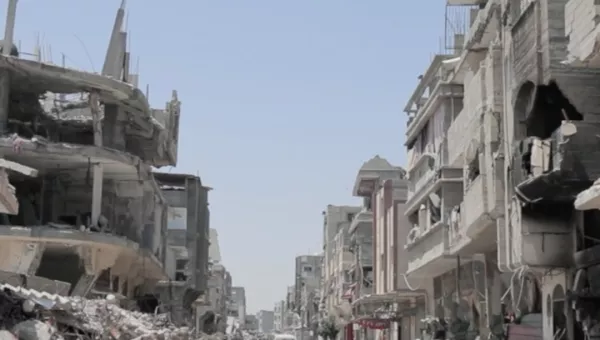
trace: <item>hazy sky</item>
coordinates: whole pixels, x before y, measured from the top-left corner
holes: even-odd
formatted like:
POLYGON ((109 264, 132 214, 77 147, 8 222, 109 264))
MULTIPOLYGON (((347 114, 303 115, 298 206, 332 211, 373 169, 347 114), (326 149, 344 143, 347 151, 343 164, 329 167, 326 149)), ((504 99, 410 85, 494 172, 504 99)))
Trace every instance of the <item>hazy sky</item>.
MULTIPOLYGON (((425 70, 444 32, 444 1, 361 0, 129 0, 127 4, 132 56, 140 58, 141 84, 150 83, 150 102, 163 108, 173 89, 177 89, 182 103, 179 164, 173 171, 199 173, 205 185, 215 187, 210 196, 211 226, 218 230, 224 264, 232 274, 235 285, 246 286, 249 313, 273 308, 274 302, 284 298, 287 286, 293 283, 295 256, 319 251, 321 247, 322 211, 326 205, 359 203, 350 196, 356 173, 363 161, 378 154, 399 165, 404 165, 403 134, 406 120, 402 110, 417 81, 417 76, 425 70)), ((68 67, 101 70, 115 13, 122 0, 19 0, 16 25, 16 38, 25 52, 33 52, 36 33, 51 50, 55 63, 59 63, 63 52, 68 67)), ((2 0, 2 26, 7 1, 2 0)))

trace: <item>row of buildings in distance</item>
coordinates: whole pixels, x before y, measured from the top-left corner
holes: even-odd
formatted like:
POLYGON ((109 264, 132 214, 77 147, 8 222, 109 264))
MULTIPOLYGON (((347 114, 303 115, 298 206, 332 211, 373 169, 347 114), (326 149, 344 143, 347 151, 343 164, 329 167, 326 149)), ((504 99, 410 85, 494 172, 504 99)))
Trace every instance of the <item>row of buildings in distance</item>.
MULTIPOLYGON (((404 168, 394 166, 379 156, 369 160, 358 170, 352 194, 363 201, 359 206, 328 206, 324 212, 323 251, 317 324, 335 323, 338 339, 372 339, 493 338, 580 339, 597 337, 600 332, 597 300, 600 294, 595 278, 599 267, 600 190, 595 182, 600 176, 600 51, 596 48, 599 29, 597 4, 592 0, 447 0, 444 51, 434 56, 424 73, 418 76, 417 84, 406 105, 405 149, 407 162, 404 168)), ((296 287, 286 305, 300 321, 298 328, 311 327, 305 317, 311 309, 297 295, 303 291, 297 267, 296 287)))

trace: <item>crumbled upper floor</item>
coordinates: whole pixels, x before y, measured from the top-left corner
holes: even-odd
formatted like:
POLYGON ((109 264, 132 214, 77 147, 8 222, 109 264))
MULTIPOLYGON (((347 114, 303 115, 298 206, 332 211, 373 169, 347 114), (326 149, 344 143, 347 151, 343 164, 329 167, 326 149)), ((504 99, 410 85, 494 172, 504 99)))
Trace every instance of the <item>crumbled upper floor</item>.
POLYGON ((6 118, 1 114, 2 110, 0 102, 0 119, 6 119, 6 132, 15 133, 26 139, 36 138, 44 141, 103 146, 136 155, 145 162, 155 166, 175 165, 177 160, 178 132, 179 126, 180 102, 175 91, 163 110, 151 109, 145 96, 140 90, 127 83, 96 74, 9 56, 0 56, 0 68, 9 71, 0 75, 11 79, 6 118), (94 107, 97 104, 102 139, 100 145, 94 140, 94 107), (99 103, 93 103, 91 93, 97 94, 99 103))

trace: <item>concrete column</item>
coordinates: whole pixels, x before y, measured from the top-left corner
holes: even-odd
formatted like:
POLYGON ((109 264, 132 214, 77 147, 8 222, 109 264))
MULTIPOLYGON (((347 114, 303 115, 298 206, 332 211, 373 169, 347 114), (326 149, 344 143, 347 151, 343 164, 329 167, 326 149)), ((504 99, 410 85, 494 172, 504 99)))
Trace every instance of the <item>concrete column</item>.
POLYGON ((103 137, 103 141, 106 146, 119 150, 124 151, 126 146, 125 133, 125 122, 127 118, 126 114, 122 108, 114 104, 108 104, 104 106, 103 137))
MULTIPOLYGON (((486 309, 487 319, 487 326, 485 333, 490 329, 491 332, 500 334, 502 332, 503 314, 502 316, 501 300, 503 292, 502 287, 501 273, 499 272, 498 267, 495 263, 496 257, 496 252, 485 254, 485 275, 487 310, 486 309)), ((487 338, 488 334, 485 334, 482 332, 481 336, 487 338)))
POLYGON ((74 287, 72 289, 70 295, 75 296, 80 296, 85 297, 91 290, 94 286, 97 279, 99 275, 95 273, 89 273, 86 271, 81 276, 74 287))
POLYGON ((98 164, 93 164, 93 183, 92 194, 91 223, 93 226, 97 226, 99 218, 101 213, 102 203, 103 181, 103 170, 102 165, 98 164))

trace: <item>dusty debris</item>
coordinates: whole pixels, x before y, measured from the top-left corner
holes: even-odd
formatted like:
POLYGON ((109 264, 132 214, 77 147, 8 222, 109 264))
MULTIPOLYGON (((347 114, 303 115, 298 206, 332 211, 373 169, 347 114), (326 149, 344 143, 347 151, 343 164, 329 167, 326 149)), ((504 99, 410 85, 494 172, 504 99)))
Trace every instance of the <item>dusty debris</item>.
POLYGON ((5 284, 0 293, 0 340, 8 339, 33 340, 86 339, 143 340, 147 339, 160 340, 164 339, 179 340, 201 339, 206 340, 223 338, 216 334, 210 336, 203 334, 197 335, 195 329, 188 327, 178 327, 170 322, 168 314, 150 314, 122 309, 111 298, 91 300, 79 297, 62 297, 49 302, 49 299, 38 299, 45 293, 26 291, 18 287, 14 289, 5 284))
POLYGON ((25 321, 18 324, 13 328, 12 333, 21 340, 50 340, 56 331, 49 323, 44 322, 34 319, 29 320, 25 321))

